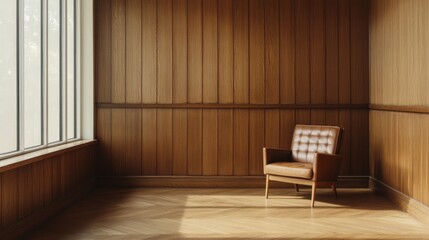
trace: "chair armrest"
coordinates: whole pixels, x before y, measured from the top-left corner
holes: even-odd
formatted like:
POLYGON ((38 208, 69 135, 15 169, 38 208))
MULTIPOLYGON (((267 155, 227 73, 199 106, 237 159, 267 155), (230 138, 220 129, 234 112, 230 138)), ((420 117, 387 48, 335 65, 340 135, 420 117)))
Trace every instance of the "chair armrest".
POLYGON ((264 146, 263 151, 263 162, 264 166, 268 164, 269 164, 277 162, 286 162, 291 161, 292 151, 290 150, 281 149, 265 148, 264 146))
POLYGON ((339 173, 342 158, 343 157, 339 155, 327 154, 317 153, 313 164, 313 180, 318 181, 336 181, 339 173))

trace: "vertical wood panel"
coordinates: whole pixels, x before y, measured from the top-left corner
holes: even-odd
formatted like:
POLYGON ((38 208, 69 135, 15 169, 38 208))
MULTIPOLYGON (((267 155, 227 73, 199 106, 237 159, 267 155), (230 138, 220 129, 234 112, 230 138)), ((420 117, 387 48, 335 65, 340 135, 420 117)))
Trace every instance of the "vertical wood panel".
POLYGON ((32 166, 30 165, 29 165, 19 168, 18 169, 18 186, 17 184, 18 192, 18 198, 19 210, 18 208, 19 219, 21 219, 31 214, 33 209, 33 196, 32 192, 33 188, 32 181, 33 180, 32 173, 32 166))
POLYGON ((188 74, 187 69, 187 30, 188 32, 187 23, 188 14, 187 11, 187 0, 174 0, 173 3, 173 65, 173 103, 187 103, 187 78, 188 74))
POLYGON ((233 175, 233 158, 234 160, 233 151, 233 110, 223 110, 221 108, 218 112, 218 175, 233 175))
POLYGON ((325 9, 324 0, 319 1, 311 1, 310 43, 310 70, 311 82, 310 84, 311 88, 310 92, 311 96, 311 103, 319 104, 325 102, 325 70, 326 68, 325 59, 325 9))
POLYGON ((61 187, 62 183, 61 178, 61 157, 55 157, 52 159, 53 163, 52 167, 53 173, 53 189, 52 187, 53 193, 53 200, 54 200, 58 199, 61 195, 61 187))
POLYGON ((96 125, 97 129, 97 133, 96 136, 100 144, 97 145, 98 151, 98 159, 97 163, 100 167, 98 171, 100 175, 108 175, 112 174, 113 167, 112 164, 112 156, 111 152, 112 144, 112 130, 111 115, 112 109, 97 109, 97 121, 96 125))
POLYGON ((265 124, 265 119, 264 110, 250 110, 249 115, 249 175, 262 175, 263 173, 262 154, 262 150, 264 146, 264 142, 265 138, 264 134, 265 124))
POLYGON ((249 11, 248 0, 233 0, 234 28, 234 103, 249 103, 249 43, 248 16, 249 11))
POLYGON ((265 97, 266 103, 279 103, 279 61, 279 0, 265 0, 265 66, 265 79, 266 83, 265 90, 265 97))
POLYGON ((111 0, 107 0, 100 4, 95 5, 96 12, 96 16, 95 21, 96 21, 95 28, 96 33, 95 38, 100 44, 95 44, 95 56, 97 60, 95 63, 95 68, 97 85, 96 90, 97 90, 97 94, 96 98, 98 102, 111 102, 111 71, 110 73, 111 65, 111 0))
POLYGON ((188 129, 187 122, 187 109, 174 109, 173 112, 173 171, 173 175, 187 175, 187 161, 188 155, 187 150, 188 129))
POLYGON ((265 113, 265 146, 271 148, 279 148, 280 142, 280 114, 279 110, 266 110, 265 113))
POLYGON ((111 0, 112 23, 111 48, 111 67, 112 71, 111 78, 111 87, 112 103, 124 103, 126 98, 125 91, 125 83, 126 75, 125 77, 126 63, 125 59, 126 51, 126 13, 125 15, 126 7, 126 1, 122 0, 111 0))
POLYGON ((125 154, 126 152, 125 159, 126 175, 141 175, 142 163, 141 164, 142 154, 142 125, 141 120, 142 122, 141 109, 126 109, 126 127, 125 125, 126 132, 125 147, 126 145, 125 154))
POLYGON ((158 103, 172 103, 172 0, 158 0, 158 18, 157 31, 158 35, 157 39, 158 43, 157 52, 158 55, 157 60, 157 70, 158 74, 157 83, 158 84, 157 91, 158 103))
POLYGON ((351 69, 350 62, 350 20, 350 0, 342 0, 338 2, 339 12, 339 39, 338 43, 339 59, 339 102, 343 104, 350 103, 350 88, 351 84, 350 67, 351 69))
POLYGON ((202 114, 202 110, 189 109, 188 112, 188 175, 201 175, 202 173, 202 114))
POLYGON ((234 153, 234 166, 233 164, 234 175, 248 175, 248 165, 249 153, 248 149, 249 145, 248 143, 249 139, 249 110, 234 110, 234 127, 233 131, 234 133, 233 137, 234 153))
POLYGON ((295 111, 293 110, 280 110, 280 147, 284 149, 289 149, 291 148, 293 132, 295 127, 295 111))
POLYGON ((325 14, 326 22, 326 103, 330 103, 334 104, 339 102, 339 84, 338 80, 339 72, 338 66, 339 56, 339 44, 338 11, 338 0, 326 0, 325 14))
POLYGON ((279 31, 280 39, 280 50, 279 54, 280 76, 280 103, 285 104, 290 104, 295 103, 295 5, 293 0, 279 0, 280 16, 280 33, 279 31))
POLYGON ((188 0, 188 101, 191 103, 201 103, 203 99, 202 94, 202 52, 202 0, 188 0))
POLYGON ((217 28, 218 30, 217 21, 217 0, 203 0, 203 67, 203 103, 218 103, 218 38, 217 28))
POLYGON ((351 128, 351 153, 352 151, 351 160, 351 173, 357 175, 367 175, 369 171, 369 167, 367 159, 369 155, 368 150, 368 141, 369 135, 368 111, 364 110, 359 110, 355 111, 351 111, 351 122, 350 120, 351 128))
MULTIPOLYGON (((49 205, 53 200, 53 180, 54 182, 53 175, 53 159, 46 159, 48 160, 44 160, 44 180, 43 178, 44 184, 44 199, 45 205, 49 205)), ((83 161, 87 161, 87 159, 82 159, 83 161)))
POLYGON ((156 103, 157 99, 157 32, 157 0, 143 0, 142 3, 142 64, 141 68, 142 70, 142 103, 156 103))
POLYGON ((203 137, 202 141, 203 147, 202 157, 203 165, 203 175, 217 175, 217 171, 218 167, 217 165, 218 155, 218 121, 218 116, 217 110, 207 109, 203 111, 203 137))
POLYGON ((233 52, 233 48, 234 44, 233 39, 233 14, 232 5, 233 1, 229 0, 218 0, 218 40, 219 68, 218 72, 219 76, 219 103, 233 103, 233 92, 234 80, 233 71, 234 67, 233 52))
POLYGON ((125 159, 126 153, 126 122, 125 109, 112 109, 112 121, 111 119, 112 127, 112 148, 111 152, 112 156, 112 161, 113 173, 118 176, 124 175, 126 171, 125 159))
POLYGON ((351 99, 352 103, 368 103, 369 71, 369 67, 368 63, 369 55, 367 49, 369 49, 368 42, 369 37, 368 22, 368 0, 351 0, 350 16, 351 44, 350 48, 351 50, 351 99))
POLYGON ((173 125, 172 120, 172 109, 157 109, 157 140, 156 138, 157 145, 157 171, 158 175, 171 175, 173 168, 172 159, 173 161, 172 150, 173 144, 172 140, 173 128, 172 130, 173 125))
MULTIPOLYGON (((44 205, 44 196, 43 191, 44 193, 44 186, 43 188, 44 182, 43 183, 44 177, 44 166, 43 161, 41 161, 33 164, 32 165, 32 192, 31 196, 33 205, 33 209, 39 209, 43 207, 44 205)), ((67 172, 76 172, 71 169, 67 172)))
POLYGON ((141 10, 142 8, 140 0, 126 0, 126 69, 126 103, 140 103, 142 99, 141 97, 142 91, 141 81, 142 77, 142 53, 141 49, 142 45, 142 31, 141 16, 142 18, 141 10))
POLYGON ((156 175, 157 171, 157 113, 157 109, 143 109, 142 112, 142 171, 143 175, 156 175))
POLYGON ((249 50, 250 72, 250 104, 261 104, 265 103, 265 68, 265 64, 264 60, 265 52, 263 46, 265 45, 264 40, 265 33, 264 16, 264 0, 249 0, 249 50))
POLYGON ((18 173, 16 169, 8 171, 1 174, 2 179, 1 180, 2 185, 1 190, 1 218, 2 228, 4 229, 17 222, 18 218, 18 173))

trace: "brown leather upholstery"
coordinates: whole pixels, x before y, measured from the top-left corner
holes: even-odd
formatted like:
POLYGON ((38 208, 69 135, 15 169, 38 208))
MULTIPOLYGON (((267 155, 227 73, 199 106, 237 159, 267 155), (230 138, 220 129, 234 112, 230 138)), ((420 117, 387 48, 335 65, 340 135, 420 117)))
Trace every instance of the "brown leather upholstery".
POLYGON ((293 162, 275 162, 277 163, 268 164, 265 169, 265 172, 269 174, 285 176, 301 178, 308 179, 312 179, 313 175, 313 164, 309 163, 293 162))
POLYGON ((269 181, 272 180, 294 183, 298 191, 298 184, 308 185, 312 185, 312 207, 314 204, 314 198, 316 186, 331 186, 336 194, 335 186, 337 179, 341 162, 340 150, 343 130, 339 127, 333 126, 305 125, 296 125, 294 132, 290 150, 263 148, 263 154, 264 172, 267 176, 266 181, 266 197, 268 197, 269 181))
POLYGON ((293 161, 302 162, 313 163, 315 154, 316 153, 338 154, 340 149, 338 141, 341 136, 341 130, 339 127, 329 126, 300 125, 297 125, 294 132, 291 149, 293 161))

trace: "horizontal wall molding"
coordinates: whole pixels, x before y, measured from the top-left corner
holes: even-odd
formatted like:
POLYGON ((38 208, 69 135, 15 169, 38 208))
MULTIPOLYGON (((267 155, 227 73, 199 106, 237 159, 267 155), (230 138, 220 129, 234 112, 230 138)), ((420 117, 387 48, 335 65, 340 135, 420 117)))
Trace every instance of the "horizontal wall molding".
MULTIPOLYGON (((98 185, 105 187, 176 187, 180 188, 195 187, 208 187, 231 188, 263 188, 265 185, 265 176, 126 176, 120 177, 99 177, 98 185)), ((340 176, 338 180, 338 188, 367 188, 369 184, 368 176, 340 176)), ((277 182, 270 183, 270 187, 288 187, 293 188, 292 184, 277 182)))
POLYGON ((368 109, 368 104, 134 104, 112 103, 97 103, 97 108, 146 108, 169 109, 368 109))
POLYGON ((372 190, 386 198, 397 206, 402 210, 410 214, 421 221, 429 224, 429 208, 420 202, 403 193, 380 181, 372 177, 369 178, 370 187, 372 190))
POLYGON ((13 225, 3 230, 0 234, 0 239, 14 239, 22 237, 27 234, 28 238, 32 232, 27 232, 34 229, 41 224, 53 216, 57 214, 66 208, 86 195, 94 189, 96 185, 95 179, 93 178, 71 191, 66 195, 56 201, 50 205, 44 208, 40 209, 36 212, 13 225))
POLYGON ((429 114, 429 106, 406 106, 392 105, 374 104, 370 104, 369 107, 370 110, 379 111, 399 112, 408 113, 427 114, 429 114))

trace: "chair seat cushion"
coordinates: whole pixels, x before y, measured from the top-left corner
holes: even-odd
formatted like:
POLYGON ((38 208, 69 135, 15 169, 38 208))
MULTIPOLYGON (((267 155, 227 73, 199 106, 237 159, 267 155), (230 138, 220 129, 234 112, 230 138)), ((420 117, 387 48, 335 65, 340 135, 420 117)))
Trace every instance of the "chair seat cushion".
POLYGON ((269 164, 265 166, 265 173, 268 174, 279 175, 281 176, 292 177, 308 179, 312 179, 313 175, 313 164, 309 163, 295 162, 278 162, 270 164, 269 164))

